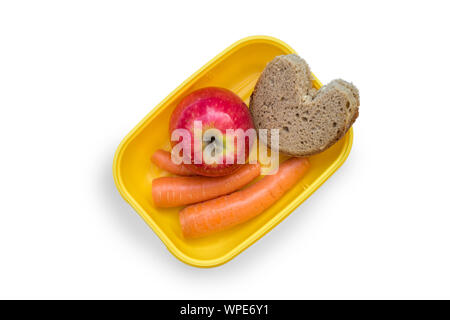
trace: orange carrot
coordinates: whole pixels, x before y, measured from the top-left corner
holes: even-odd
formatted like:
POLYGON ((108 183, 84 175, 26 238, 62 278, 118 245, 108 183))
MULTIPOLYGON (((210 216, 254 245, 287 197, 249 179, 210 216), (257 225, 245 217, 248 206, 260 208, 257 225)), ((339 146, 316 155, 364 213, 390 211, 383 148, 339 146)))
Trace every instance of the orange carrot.
POLYGON ((261 213, 272 205, 284 195, 290 188, 294 186, 305 173, 309 167, 309 161, 304 158, 291 158, 280 165, 278 172, 273 175, 268 175, 247 188, 222 197, 189 206, 180 211, 180 222, 183 234, 187 238, 197 238, 230 228, 236 225, 244 222, 256 216, 261 213))
POLYGON ((195 175, 186 165, 182 164, 176 165, 178 164, 173 163, 171 159, 171 153, 167 151, 159 149, 152 155, 151 160, 160 168, 174 174, 185 176, 190 176, 195 175))
POLYGON ((246 164, 241 167, 235 172, 227 176, 217 177, 205 177, 201 176, 189 177, 165 177, 157 178, 152 181, 152 195, 155 206, 162 207, 175 207, 183 205, 195 203, 211 199, 233 192, 247 184, 260 175, 260 165, 258 164, 246 164))

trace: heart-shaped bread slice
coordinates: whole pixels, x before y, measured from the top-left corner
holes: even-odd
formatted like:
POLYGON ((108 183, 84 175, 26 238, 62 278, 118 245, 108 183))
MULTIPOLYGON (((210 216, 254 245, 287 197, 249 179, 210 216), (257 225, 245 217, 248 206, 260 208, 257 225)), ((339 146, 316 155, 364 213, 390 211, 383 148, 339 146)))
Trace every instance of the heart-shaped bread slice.
POLYGON ((266 66, 257 83, 250 99, 250 111, 257 129, 268 129, 268 136, 260 135, 260 139, 272 148, 293 156, 309 156, 323 151, 335 143, 347 132, 358 116, 359 108, 359 93, 357 88, 352 84, 340 79, 332 81, 318 90, 314 89, 312 85, 312 75, 310 69, 305 60, 294 54, 277 57, 266 66), (279 129, 279 146, 271 146, 271 129, 279 129))

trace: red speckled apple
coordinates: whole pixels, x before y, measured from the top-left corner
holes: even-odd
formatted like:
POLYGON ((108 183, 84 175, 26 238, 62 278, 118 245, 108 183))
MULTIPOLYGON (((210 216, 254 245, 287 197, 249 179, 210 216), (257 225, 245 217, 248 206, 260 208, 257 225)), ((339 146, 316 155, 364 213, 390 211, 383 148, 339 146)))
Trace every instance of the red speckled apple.
POLYGON ((245 142, 238 144, 237 139, 231 140, 226 139, 227 129, 237 130, 241 129, 245 132, 249 129, 254 129, 252 118, 246 105, 236 94, 224 88, 208 87, 193 92, 187 96, 180 102, 171 115, 169 128, 173 146, 181 144, 184 152, 189 149, 188 157, 184 156, 184 161, 192 171, 199 175, 210 176, 221 176, 230 174, 236 170, 243 164, 238 160, 238 153, 244 154, 239 159, 248 158, 252 140, 248 136, 244 138, 245 142), (184 132, 188 132, 189 139, 181 139, 174 141, 174 131, 178 129, 185 129, 184 132), (217 153, 213 151, 213 159, 207 157, 212 146, 214 150, 222 150, 217 153), (234 141, 234 147, 231 147, 227 141, 234 141), (200 130, 198 124, 202 124, 200 130))

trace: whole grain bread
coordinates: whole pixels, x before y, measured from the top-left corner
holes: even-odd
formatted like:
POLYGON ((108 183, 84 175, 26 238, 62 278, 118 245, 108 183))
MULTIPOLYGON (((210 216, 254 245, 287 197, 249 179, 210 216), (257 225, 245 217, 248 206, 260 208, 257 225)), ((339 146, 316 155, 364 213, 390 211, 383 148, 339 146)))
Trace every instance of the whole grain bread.
POLYGON ((313 88, 311 71, 306 61, 294 54, 276 57, 268 64, 261 75, 250 98, 250 111, 257 129, 268 129, 267 140, 265 135, 259 136, 270 148, 278 148, 271 145, 271 129, 279 129, 279 151, 294 156, 309 156, 323 151, 331 146, 336 142, 347 132, 358 116, 359 108, 359 93, 357 88, 352 84, 340 79, 332 81, 318 90, 313 88))

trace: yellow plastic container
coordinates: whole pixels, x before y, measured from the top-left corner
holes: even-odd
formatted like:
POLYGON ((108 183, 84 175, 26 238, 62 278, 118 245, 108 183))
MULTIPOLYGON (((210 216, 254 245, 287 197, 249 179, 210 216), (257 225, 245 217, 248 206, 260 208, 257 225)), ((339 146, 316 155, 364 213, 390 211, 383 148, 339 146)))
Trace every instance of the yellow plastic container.
MULTIPOLYGON (((276 56, 295 52, 290 46, 275 38, 264 36, 254 36, 240 40, 227 48, 185 81, 149 113, 124 139, 116 151, 113 167, 113 173, 116 185, 123 198, 132 206, 160 238, 170 251, 180 260, 190 265, 198 267, 213 267, 226 263, 264 235, 284 219, 326 181, 345 161, 351 149, 353 136, 352 129, 337 143, 326 151, 311 158, 311 169, 303 179, 279 201, 259 216, 241 225, 220 233, 200 239, 188 240, 183 238, 178 218, 180 208, 162 209, 153 206, 151 196, 151 182, 154 177, 169 175, 152 164, 150 158, 154 151, 160 148, 169 150, 169 141, 168 126, 171 113, 181 99, 192 91, 203 87, 212 86, 228 88, 237 94, 248 104, 250 95, 260 74, 268 62, 276 56)), ((314 87, 320 88, 321 84, 314 75, 314 87)))

